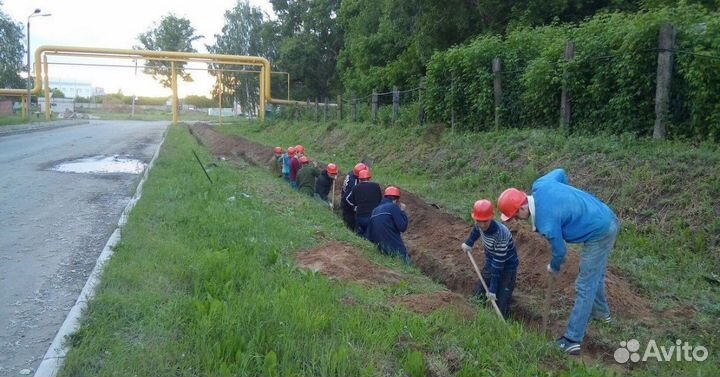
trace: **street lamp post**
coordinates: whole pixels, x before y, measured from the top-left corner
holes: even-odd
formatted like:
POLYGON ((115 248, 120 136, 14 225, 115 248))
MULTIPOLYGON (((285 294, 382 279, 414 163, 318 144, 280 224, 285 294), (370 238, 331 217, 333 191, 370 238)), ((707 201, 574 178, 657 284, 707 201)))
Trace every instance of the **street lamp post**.
MULTIPOLYGON (((30 18, 38 16, 44 17, 52 15, 48 13, 42 14, 39 8, 36 8, 33 13, 30 14, 27 19, 27 83, 27 119, 29 123, 31 117, 30 113, 31 101, 31 76, 30 53, 31 50, 30 45, 30 18)), ((44 89, 48 91, 48 88, 44 89)), ((46 106, 50 106, 47 103, 46 106)))

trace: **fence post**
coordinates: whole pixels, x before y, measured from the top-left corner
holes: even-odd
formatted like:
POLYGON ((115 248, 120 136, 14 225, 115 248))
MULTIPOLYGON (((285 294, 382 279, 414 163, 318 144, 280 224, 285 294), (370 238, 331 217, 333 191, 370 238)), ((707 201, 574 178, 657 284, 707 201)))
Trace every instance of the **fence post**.
POLYGON ((454 109, 455 101, 455 85, 454 74, 455 73, 451 74, 451 132, 455 133, 454 132, 455 120, 455 107, 454 109))
POLYGON ((426 80, 423 76, 420 81, 418 92, 418 105, 419 109, 418 114, 418 121, 421 128, 424 124, 424 117, 425 117, 423 101, 423 92, 425 89, 425 84, 426 80))
POLYGON ((399 90, 397 86, 393 86, 393 114, 392 112, 393 120, 393 125, 398 120, 399 116, 399 110, 400 94, 399 90))
POLYGON ((353 122, 357 122, 357 103, 358 101, 355 93, 352 93, 352 120, 353 122))
POLYGON ((326 97, 324 99, 324 110, 323 121, 326 122, 327 122, 329 107, 329 99, 330 98, 326 97))
POLYGON ((309 97, 308 96, 306 103, 305 113, 303 118, 306 120, 308 119, 308 115, 310 111, 310 106, 311 102, 309 97))
POLYGON ((666 127, 669 104, 670 90, 672 76, 673 52, 676 36, 676 30, 672 24, 667 23, 661 26, 659 37, 659 45, 657 75, 657 80, 655 104, 655 113, 656 117, 653 134, 654 139, 664 140, 666 136, 666 127))
POLYGON ((575 45, 573 41, 566 41, 566 44, 564 52, 564 58, 565 66, 563 69, 563 77, 561 93, 561 106, 560 110, 561 114, 560 119, 560 128, 567 131, 570 125, 572 112, 571 105, 571 97, 568 88, 568 75, 566 66, 568 62, 574 59, 575 49, 575 45))
POLYGON ((378 103, 378 96, 377 91, 375 88, 372 93, 372 119, 373 123, 377 123, 378 103))
POLYGON ((318 122, 319 122, 320 118, 319 99, 319 97, 316 97, 315 102, 315 121, 318 122))
POLYGON ((494 111, 495 117, 495 130, 498 131, 500 127, 501 117, 500 116, 503 98, 502 87, 502 62, 499 57, 495 57, 492 61, 492 70, 494 77, 494 101, 495 107, 494 111))
POLYGON ((343 108, 342 95, 338 95, 337 98, 337 119, 338 121, 342 121, 343 113, 343 108))

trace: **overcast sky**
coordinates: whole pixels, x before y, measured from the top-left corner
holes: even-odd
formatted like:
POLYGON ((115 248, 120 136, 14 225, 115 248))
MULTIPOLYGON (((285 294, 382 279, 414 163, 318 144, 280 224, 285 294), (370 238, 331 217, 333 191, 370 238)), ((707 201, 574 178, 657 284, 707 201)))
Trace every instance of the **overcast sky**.
MULTIPOLYGON (((234 7, 238 0, 205 0, 197 2, 178 0, 22 0, 3 0, 2 9, 15 21, 26 25, 28 16, 37 8, 52 15, 48 17, 35 17, 31 19, 30 41, 32 52, 40 45, 56 45, 129 49, 138 44, 137 35, 148 30, 164 16, 171 12, 177 16, 189 19, 193 27, 206 38, 194 42, 194 48, 200 52, 206 52, 204 45, 214 43, 214 35, 219 33, 224 23, 224 12, 234 7)), ((52 81, 58 79, 88 81, 94 86, 103 87, 108 94, 120 89, 127 95, 163 96, 171 94, 169 89, 164 89, 139 69, 136 77, 133 68, 100 68, 81 66, 50 65, 49 76, 52 81)), ((190 84, 179 81, 180 97, 190 94, 210 95, 212 78, 204 72, 191 71, 195 82, 190 84)), ((51 57, 50 62, 72 62, 131 65, 132 60, 86 59, 51 57)), ((272 15, 272 7, 268 0, 249 0, 250 4, 272 15)))

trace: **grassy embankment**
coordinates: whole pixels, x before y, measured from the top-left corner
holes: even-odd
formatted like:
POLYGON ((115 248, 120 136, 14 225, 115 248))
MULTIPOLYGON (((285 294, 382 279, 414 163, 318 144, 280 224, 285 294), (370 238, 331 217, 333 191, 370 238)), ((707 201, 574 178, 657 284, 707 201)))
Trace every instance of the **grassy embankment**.
POLYGON ((545 375, 548 368, 578 376, 602 375, 603 370, 575 364, 547 348, 544 338, 524 330, 519 323, 500 324, 490 311, 480 310, 469 322, 450 309, 423 316, 389 304, 390 297, 442 289, 420 274, 394 259, 382 257, 344 228, 340 220, 313 200, 293 191, 263 169, 243 165, 239 169, 228 162, 218 162, 209 171, 216 184, 210 186, 190 151, 194 147, 205 162, 213 160, 204 147, 198 146, 185 127, 173 127, 144 189, 143 197, 132 213, 121 242, 107 268, 95 299, 91 301, 80 331, 70 339, 72 347, 60 376, 327 376, 424 375, 427 370, 441 371, 448 368, 445 354, 461 354, 458 376, 484 375, 515 376, 545 375), (319 274, 297 269, 292 257, 297 250, 313 248, 333 239, 357 246, 371 261, 405 273, 408 278, 397 284, 374 288, 330 280, 319 274))
POLYGON ((646 373, 673 371, 682 375, 712 372, 720 346, 720 286, 716 280, 720 268, 720 148, 711 144, 696 146, 681 142, 659 142, 627 136, 566 136, 545 130, 514 130, 469 134, 454 134, 436 126, 423 129, 390 129, 365 124, 270 121, 264 125, 242 123, 223 127, 222 132, 241 135, 270 146, 303 144, 311 157, 340 164, 341 170, 346 171, 360 159, 372 158, 375 164, 374 179, 386 184, 395 184, 411 191, 459 216, 466 218, 474 200, 484 197, 495 200, 503 189, 512 186, 528 190, 535 179, 555 167, 565 167, 572 183, 593 193, 610 204, 621 217, 623 228, 611 264, 648 298, 658 313, 669 310, 684 313, 671 324, 658 315, 657 323, 650 328, 619 319, 616 326, 601 330, 606 342, 617 347, 620 341, 635 338, 645 342, 654 338, 661 344, 672 345, 677 338, 708 348, 711 357, 704 363, 684 363, 651 365, 646 373))

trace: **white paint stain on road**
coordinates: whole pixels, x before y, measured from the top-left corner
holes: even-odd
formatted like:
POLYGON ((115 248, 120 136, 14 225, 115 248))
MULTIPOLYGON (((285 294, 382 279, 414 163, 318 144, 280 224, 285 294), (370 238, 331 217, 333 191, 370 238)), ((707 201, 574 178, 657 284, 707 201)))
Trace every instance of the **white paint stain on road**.
POLYGON ((65 172, 103 174, 122 173, 135 174, 139 174, 143 172, 145 168, 145 164, 139 160, 122 158, 115 156, 104 156, 96 156, 84 158, 60 164, 51 169, 56 171, 65 172))

